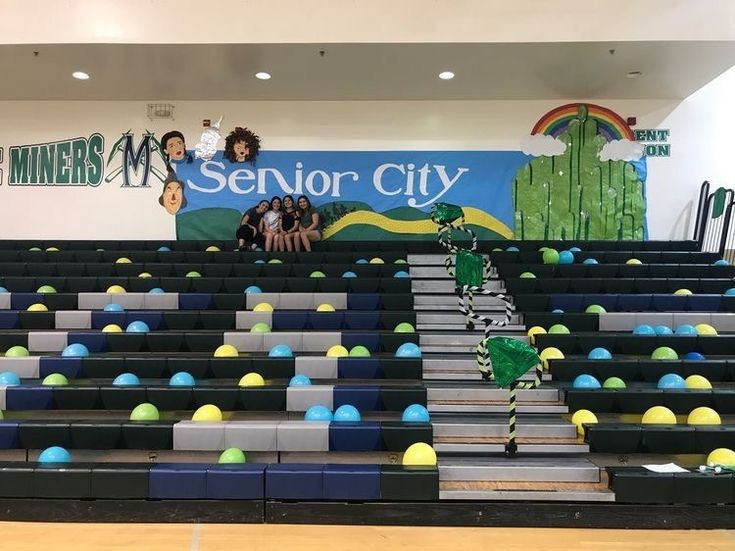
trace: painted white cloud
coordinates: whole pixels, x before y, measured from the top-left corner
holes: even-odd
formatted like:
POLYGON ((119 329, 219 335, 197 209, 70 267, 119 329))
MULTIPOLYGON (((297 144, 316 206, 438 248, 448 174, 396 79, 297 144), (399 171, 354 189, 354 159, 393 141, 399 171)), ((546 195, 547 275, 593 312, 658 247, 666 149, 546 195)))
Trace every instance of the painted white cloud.
POLYGON ((552 136, 540 134, 526 136, 521 143, 521 149, 525 154, 537 157, 542 156, 553 156, 563 154, 567 147, 564 142, 552 136))
POLYGON ((614 160, 632 161, 640 159, 644 153, 644 145, 637 142, 623 139, 624 140, 612 140, 605 144, 599 154, 599 158, 603 161, 614 160))

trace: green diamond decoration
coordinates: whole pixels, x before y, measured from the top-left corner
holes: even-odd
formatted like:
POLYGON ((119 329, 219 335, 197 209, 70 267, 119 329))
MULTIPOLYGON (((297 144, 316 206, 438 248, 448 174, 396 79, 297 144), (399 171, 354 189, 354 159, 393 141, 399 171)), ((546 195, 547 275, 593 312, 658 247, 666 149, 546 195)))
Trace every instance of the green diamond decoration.
POLYGON ((506 388, 529 370, 540 363, 540 359, 533 347, 519 340, 507 337, 495 337, 485 341, 492 364, 492 368, 496 384, 501 388, 506 388))
POLYGON ((456 205, 444 203, 436 203, 432 206, 431 215, 433 221, 438 224, 448 224, 463 217, 463 211, 461 207, 456 205))
POLYGON ((456 271, 455 276, 456 284, 459 288, 465 285, 471 286, 482 287, 483 284, 484 266, 485 261, 481 254, 462 249, 456 253, 456 271))

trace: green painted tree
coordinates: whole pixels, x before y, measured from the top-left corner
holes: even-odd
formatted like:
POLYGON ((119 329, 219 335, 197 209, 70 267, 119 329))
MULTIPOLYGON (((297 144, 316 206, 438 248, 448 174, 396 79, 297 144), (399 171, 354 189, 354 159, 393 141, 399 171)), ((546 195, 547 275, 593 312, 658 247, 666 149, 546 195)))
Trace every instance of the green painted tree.
POLYGON ((513 194, 516 239, 607 239, 614 240, 629 239, 642 240, 644 236, 645 203, 642 183, 633 165, 625 161, 600 161, 598 154, 607 141, 604 135, 598 134, 597 121, 587 118, 587 108, 581 105, 576 118, 558 138, 568 146, 563 154, 550 157, 537 157, 519 170, 514 181, 513 194))

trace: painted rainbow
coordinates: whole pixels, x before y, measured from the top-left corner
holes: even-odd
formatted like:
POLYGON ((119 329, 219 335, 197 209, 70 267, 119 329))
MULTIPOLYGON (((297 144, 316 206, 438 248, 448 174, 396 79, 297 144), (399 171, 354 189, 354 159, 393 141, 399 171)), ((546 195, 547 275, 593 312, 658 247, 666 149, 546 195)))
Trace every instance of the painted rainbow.
MULTIPOLYGON (((633 141, 633 132, 624 119, 610 109, 598 105, 585 103, 588 110, 587 117, 595 120, 598 124, 598 132, 604 136, 608 141, 625 139, 633 141)), ((581 103, 571 103, 555 108, 544 115, 535 125, 531 134, 542 134, 557 137, 565 131, 571 121, 577 118, 578 109, 581 103)))

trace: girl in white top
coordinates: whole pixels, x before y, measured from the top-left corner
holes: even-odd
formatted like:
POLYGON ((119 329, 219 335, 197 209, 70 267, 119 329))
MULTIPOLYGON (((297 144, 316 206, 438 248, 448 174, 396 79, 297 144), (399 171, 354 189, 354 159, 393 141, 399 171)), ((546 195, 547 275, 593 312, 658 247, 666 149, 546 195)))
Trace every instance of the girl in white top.
POLYGON ((282 206, 281 199, 277 196, 272 198, 270 205, 270 209, 263 215, 261 223, 262 225, 262 232, 265 238, 265 251, 284 251, 284 246, 283 233, 281 224, 282 210, 282 206))

